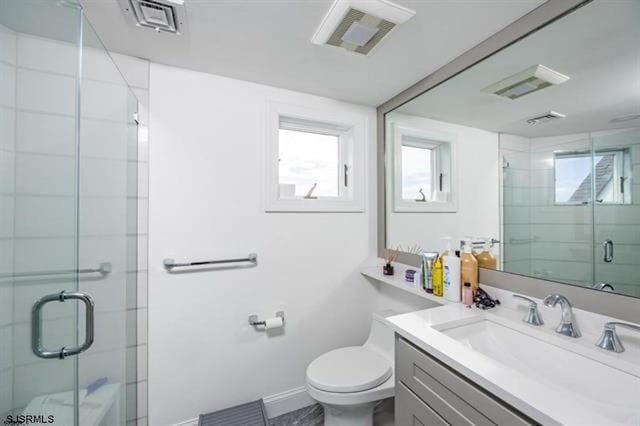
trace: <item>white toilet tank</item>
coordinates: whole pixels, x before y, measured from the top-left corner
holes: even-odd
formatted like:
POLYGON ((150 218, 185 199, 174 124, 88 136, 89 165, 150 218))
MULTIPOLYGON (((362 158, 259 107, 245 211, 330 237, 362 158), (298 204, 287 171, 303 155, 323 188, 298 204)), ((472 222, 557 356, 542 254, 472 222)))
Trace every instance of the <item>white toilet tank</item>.
POLYGON ((387 317, 401 314, 401 312, 389 309, 376 312, 374 312, 369 336, 364 346, 369 347, 379 353, 393 361, 394 359, 394 332, 386 320, 387 317))

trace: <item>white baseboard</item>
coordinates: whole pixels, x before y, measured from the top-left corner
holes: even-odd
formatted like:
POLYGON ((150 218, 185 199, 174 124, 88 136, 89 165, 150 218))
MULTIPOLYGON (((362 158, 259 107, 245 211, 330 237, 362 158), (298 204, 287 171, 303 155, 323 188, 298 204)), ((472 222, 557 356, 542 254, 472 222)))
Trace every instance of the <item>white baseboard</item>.
MULTIPOLYGON (((315 400, 311 398, 304 387, 300 387, 263 398, 268 418, 272 418, 315 404, 315 400)), ((194 418, 177 423, 172 426, 197 426, 199 418, 194 418)))
POLYGON ((314 404, 317 402, 312 398, 311 398, 304 387, 300 387, 263 398, 268 418, 274 418, 286 413, 291 412, 314 404))

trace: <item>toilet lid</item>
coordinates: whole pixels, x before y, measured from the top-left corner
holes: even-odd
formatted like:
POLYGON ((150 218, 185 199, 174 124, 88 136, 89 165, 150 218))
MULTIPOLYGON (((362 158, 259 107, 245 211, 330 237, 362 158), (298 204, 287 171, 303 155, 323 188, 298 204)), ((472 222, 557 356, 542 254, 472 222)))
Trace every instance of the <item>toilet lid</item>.
POLYGON ((318 389, 330 392, 339 392, 343 393, 364 391, 375 387, 385 382, 392 374, 392 367, 389 360, 367 348, 358 346, 341 348, 325 353, 311 362, 307 369, 307 379, 308 383, 318 389))

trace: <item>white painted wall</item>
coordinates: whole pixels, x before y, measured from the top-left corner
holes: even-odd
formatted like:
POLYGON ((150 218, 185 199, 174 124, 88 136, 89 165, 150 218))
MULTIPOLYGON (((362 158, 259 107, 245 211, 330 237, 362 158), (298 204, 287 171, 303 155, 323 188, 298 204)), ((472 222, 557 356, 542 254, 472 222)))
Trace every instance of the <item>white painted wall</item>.
MULTIPOLYGON (((440 237, 451 236, 456 242, 465 236, 498 238, 500 233, 499 222, 499 134, 483 130, 429 119, 421 117, 397 113, 388 114, 386 128, 390 129, 392 123, 415 129, 420 129, 449 134, 457 136, 458 209, 456 213, 399 213, 393 212, 391 200, 392 191, 387 183, 387 247, 393 247, 399 244, 406 247, 417 244, 426 250, 442 250, 440 237)), ((387 173, 387 182, 391 181, 387 173)))
POLYGON ((357 272, 362 262, 375 253, 375 184, 367 186, 367 205, 365 213, 265 213, 263 198, 264 163, 263 159, 265 106, 269 99, 319 109, 343 110, 364 115, 368 121, 367 182, 375 181, 375 110, 313 96, 152 63, 150 102, 151 109, 149 259, 149 424, 166 425, 193 418, 200 414, 304 386, 306 365, 319 354, 339 346, 361 344, 365 341, 376 300, 376 288, 357 272), (257 251, 260 261, 256 268, 168 275, 162 268, 162 260, 169 257, 184 261, 242 256, 257 251), (271 316, 279 309, 286 311, 286 327, 283 335, 268 335, 247 325, 247 315, 271 316))

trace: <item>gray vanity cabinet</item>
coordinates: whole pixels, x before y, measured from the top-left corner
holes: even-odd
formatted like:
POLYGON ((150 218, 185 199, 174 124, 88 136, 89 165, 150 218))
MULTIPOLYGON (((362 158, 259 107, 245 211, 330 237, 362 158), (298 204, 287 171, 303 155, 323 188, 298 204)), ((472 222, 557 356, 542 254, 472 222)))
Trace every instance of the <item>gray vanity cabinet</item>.
POLYGON ((419 425, 431 426, 444 425, 479 425, 500 425, 509 426, 532 425, 538 424, 506 404, 401 337, 396 335, 395 355, 396 361, 396 389, 395 408, 396 426, 419 425))

